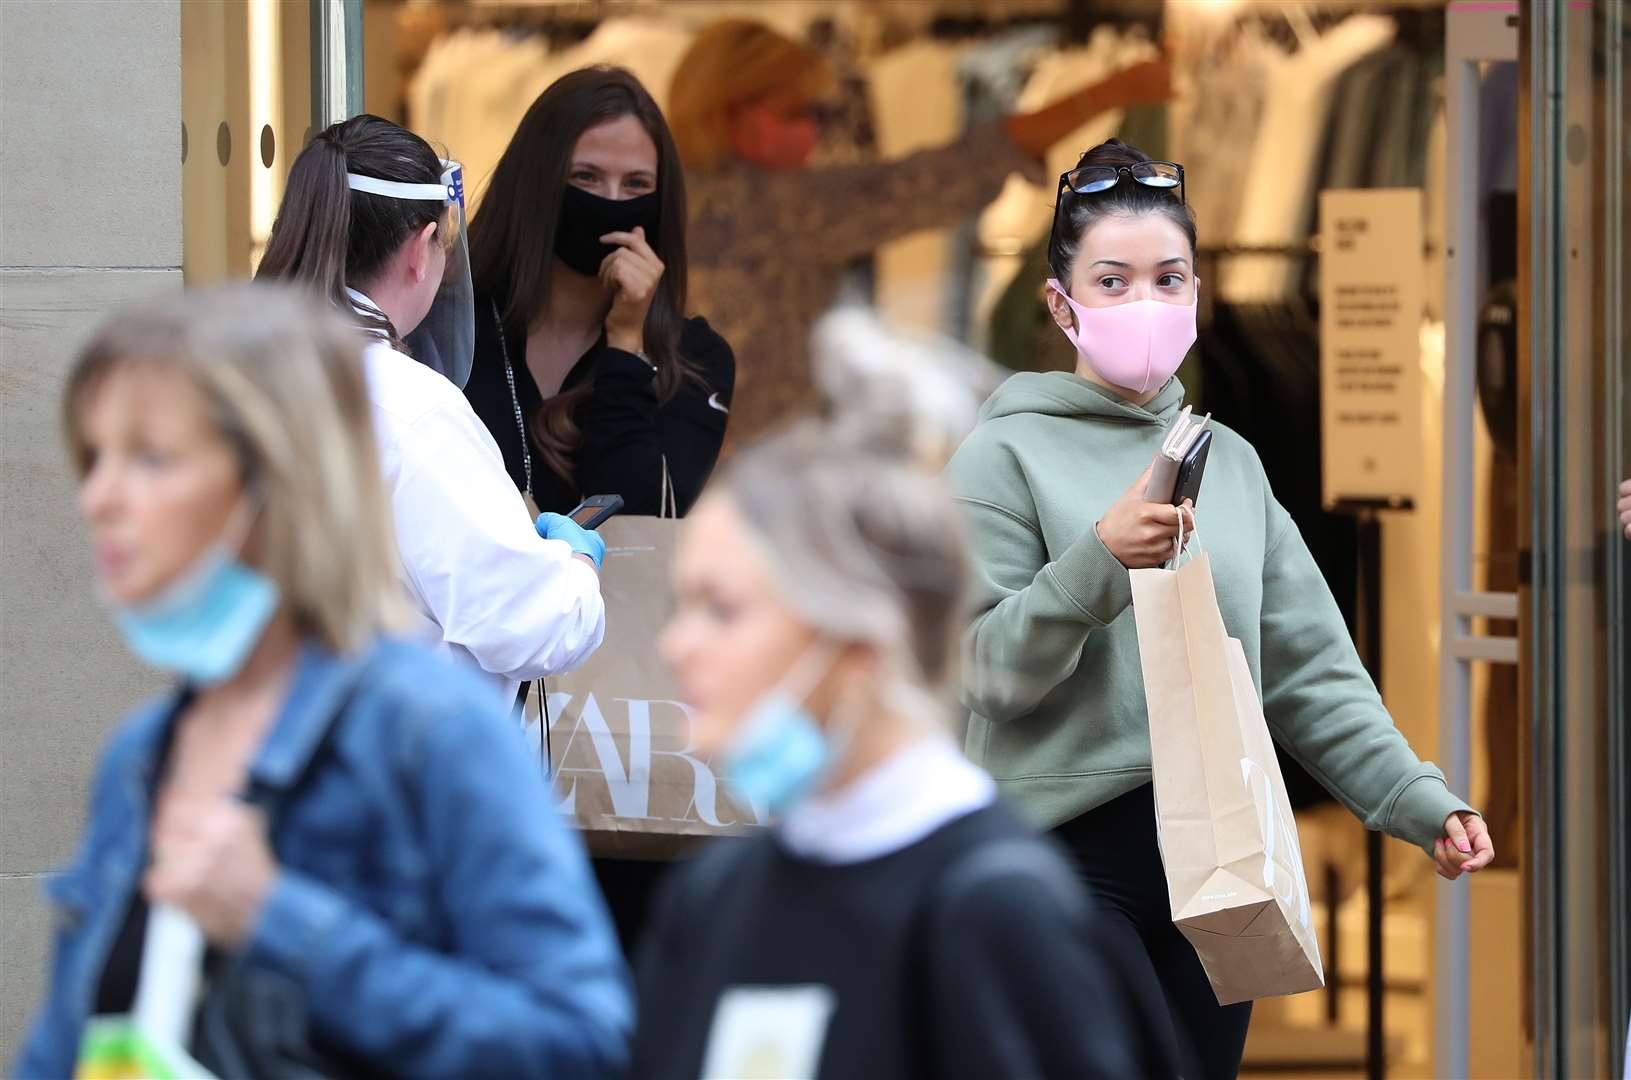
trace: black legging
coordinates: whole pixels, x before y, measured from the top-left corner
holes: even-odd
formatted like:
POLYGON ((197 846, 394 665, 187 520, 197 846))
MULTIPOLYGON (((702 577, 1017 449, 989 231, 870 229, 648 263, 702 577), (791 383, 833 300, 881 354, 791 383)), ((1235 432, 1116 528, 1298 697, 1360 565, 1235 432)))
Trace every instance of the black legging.
POLYGON ((1220 1007, 1195 950, 1172 923, 1169 899, 1157 839, 1152 785, 1146 784, 1056 828, 1055 837, 1069 849, 1105 918, 1106 933, 1122 939, 1118 954, 1136 969, 1127 974, 1134 982, 1157 986, 1168 1007, 1174 1045, 1178 1047, 1186 1080, 1220 1080, 1237 1076, 1251 1014, 1251 1002, 1220 1007))

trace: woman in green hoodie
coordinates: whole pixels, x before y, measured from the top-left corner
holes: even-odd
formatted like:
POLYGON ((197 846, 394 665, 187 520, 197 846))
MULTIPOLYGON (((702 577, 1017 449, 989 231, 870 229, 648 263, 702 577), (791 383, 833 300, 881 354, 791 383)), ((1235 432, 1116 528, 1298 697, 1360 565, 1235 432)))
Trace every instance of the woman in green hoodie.
MULTIPOLYGON (((1090 150, 1062 180, 1049 252, 1051 314, 1078 351, 1076 372, 1018 373, 990 398, 979 425, 949 464, 948 476, 970 522, 976 616, 966 636, 967 753, 992 773, 1003 792, 1067 844, 1098 899, 1142 962, 1139 977, 1160 986, 1188 1077, 1226 1077, 1238 1072, 1251 1005, 1219 1006, 1194 951, 1173 925, 1156 836, 1148 726, 1128 570, 1161 565, 1175 553, 1180 510, 1143 499, 1150 464, 1185 395, 1173 374, 1196 336, 1195 227, 1183 197, 1183 170, 1114 140, 1090 150)), ((1447 879, 1488 866, 1494 852, 1480 817, 1447 790, 1440 770, 1419 760, 1395 727, 1357 655, 1329 590, 1293 522, 1275 499, 1253 447, 1215 422, 1200 521, 1225 624, 1245 647, 1275 738, 1366 824, 1423 847, 1447 879)))

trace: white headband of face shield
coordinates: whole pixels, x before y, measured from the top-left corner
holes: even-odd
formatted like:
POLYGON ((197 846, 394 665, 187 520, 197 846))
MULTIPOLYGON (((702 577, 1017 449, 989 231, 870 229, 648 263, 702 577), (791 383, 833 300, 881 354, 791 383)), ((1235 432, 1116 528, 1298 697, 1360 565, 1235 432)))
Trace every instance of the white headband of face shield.
POLYGON ((457 162, 442 160, 443 169, 441 182, 437 184, 421 184, 392 181, 354 173, 347 173, 347 181, 350 189, 370 194, 396 199, 463 204, 462 179, 462 166, 457 162))
POLYGON ((458 163, 444 160, 440 184, 398 182, 352 173, 346 175, 349 189, 392 199, 441 203, 443 209, 438 232, 446 253, 441 282, 427 312, 415 326, 398 328, 402 335, 403 351, 463 388, 472 369, 475 337, 473 295, 465 230, 462 168, 458 163))

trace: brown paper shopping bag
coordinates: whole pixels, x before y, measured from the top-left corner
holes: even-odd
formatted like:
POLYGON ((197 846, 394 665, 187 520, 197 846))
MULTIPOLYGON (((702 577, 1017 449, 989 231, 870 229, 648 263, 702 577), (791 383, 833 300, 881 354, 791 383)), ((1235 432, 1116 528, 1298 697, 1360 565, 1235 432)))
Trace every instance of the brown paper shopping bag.
MULTIPOLYGON (((731 801, 711 762, 698 751, 691 736, 691 717, 657 651, 657 640, 673 609, 670 571, 679 521, 644 517, 616 517, 599 529, 608 546, 601 582, 608 615, 605 643, 579 670, 548 680, 549 745, 554 798, 596 855, 668 859, 684 851, 699 838, 749 831, 764 823, 756 813, 731 801)), ((539 731, 539 695, 531 693, 525 706, 529 732, 539 731)))
POLYGON ((1131 570, 1134 610, 1149 719, 1158 832, 1174 921, 1197 951, 1221 1004, 1314 990, 1324 983, 1295 823, 1242 644, 1227 635, 1217 602, 1208 557, 1201 552, 1174 569, 1131 570))

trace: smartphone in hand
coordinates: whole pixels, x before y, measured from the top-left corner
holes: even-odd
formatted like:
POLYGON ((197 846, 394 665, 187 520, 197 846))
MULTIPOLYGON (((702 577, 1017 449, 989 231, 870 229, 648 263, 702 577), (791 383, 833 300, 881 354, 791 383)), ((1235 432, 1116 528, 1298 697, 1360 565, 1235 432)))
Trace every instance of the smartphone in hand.
POLYGON ((626 503, 619 494, 593 496, 584 500, 567 515, 574 523, 585 529, 594 530, 621 510, 626 503))
POLYGON ((1213 432, 1207 428, 1201 432, 1178 465, 1176 481, 1171 501, 1173 505, 1180 506, 1187 500, 1193 505, 1198 505, 1200 490, 1213 432))
POLYGON ((1206 457, 1203 447, 1210 443, 1210 413, 1198 421, 1193 419, 1191 407, 1186 406, 1170 425, 1160 448, 1154 458, 1144 496, 1146 501, 1181 506, 1185 498, 1192 499, 1197 495, 1206 457))

